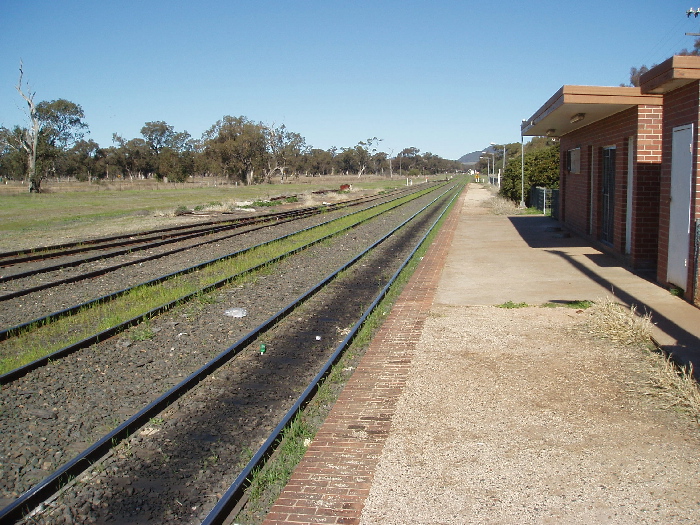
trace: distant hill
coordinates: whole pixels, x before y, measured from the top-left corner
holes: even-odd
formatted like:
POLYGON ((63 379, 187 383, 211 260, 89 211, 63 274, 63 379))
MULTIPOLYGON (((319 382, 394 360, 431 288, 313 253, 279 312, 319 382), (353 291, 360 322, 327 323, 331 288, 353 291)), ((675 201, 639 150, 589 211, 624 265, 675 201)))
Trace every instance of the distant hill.
POLYGON ((488 146, 488 147, 481 150, 478 150, 464 155, 458 159, 458 162, 470 166, 475 164, 478 162, 484 151, 488 152, 492 152, 494 151, 492 146, 488 146))
POLYGON ((459 162, 466 165, 472 165, 477 163, 479 159, 482 154, 482 151, 476 151, 464 155, 458 159, 458 163, 459 162))

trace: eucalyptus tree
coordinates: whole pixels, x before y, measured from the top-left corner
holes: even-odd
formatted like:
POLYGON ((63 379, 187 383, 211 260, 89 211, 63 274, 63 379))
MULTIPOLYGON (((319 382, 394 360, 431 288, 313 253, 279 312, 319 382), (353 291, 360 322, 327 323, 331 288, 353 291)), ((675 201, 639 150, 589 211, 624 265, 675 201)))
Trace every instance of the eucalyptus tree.
POLYGON ((432 174, 436 174, 440 172, 442 167, 442 158, 437 155, 435 155, 430 152, 427 152, 421 155, 421 160, 420 165, 422 169, 432 174))
POLYGON ((256 172, 260 174, 259 179, 268 165, 268 149, 264 125, 252 121, 243 116, 237 117, 225 116, 203 134, 203 154, 207 162, 208 167, 211 172, 233 179, 242 181, 250 185, 257 181, 256 172))
POLYGON ((5 147, 24 152, 26 156, 25 177, 29 182, 29 192, 41 192, 41 182, 49 172, 56 172, 58 163, 63 160, 63 155, 78 141, 82 139, 87 132, 87 125, 82 121, 85 117, 83 107, 64 99, 34 103, 35 94, 27 84, 23 85, 23 65, 20 61, 19 78, 16 89, 27 105, 28 126, 24 128, 17 126, 11 131, 4 127, 0 127, 0 140, 5 147))
POLYGON ((65 157, 64 168, 67 175, 75 177, 78 181, 89 181, 95 178, 102 178, 105 174, 103 160, 106 156, 106 152, 93 140, 78 140, 67 153, 65 157))
POLYGON ((81 106, 65 99, 50 100, 37 103, 36 110, 40 123, 40 129, 37 148, 36 170, 41 178, 46 178, 51 174, 55 176, 69 175, 70 167, 69 152, 78 142, 82 141, 87 133, 88 125, 82 120, 86 117, 81 106))
POLYGON ((346 175, 352 173, 358 173, 360 168, 358 162, 355 148, 342 148, 339 154, 335 156, 334 163, 338 170, 346 175))
POLYGON ((381 140, 376 137, 372 137, 365 141, 361 141, 354 147, 354 151, 359 169, 358 170, 358 177, 362 176, 373 159, 377 152, 377 146, 381 140))
POLYGON ((173 181, 184 181, 194 171, 194 161, 192 153, 192 137, 187 131, 177 132, 174 127, 163 121, 154 121, 145 123, 141 130, 141 134, 153 155, 152 164, 158 179, 166 177, 173 181))
POLYGON ((375 173, 379 173, 383 174, 385 169, 390 167, 390 163, 389 158, 387 153, 382 151, 377 151, 371 158, 372 165, 375 173))
POLYGON ((367 171, 368 167, 374 166, 376 170, 377 155, 377 146, 381 139, 374 137, 361 142, 351 148, 342 148, 340 153, 335 158, 335 163, 339 171, 348 174, 358 174, 359 178, 367 171))
POLYGON ((29 90, 28 84, 24 90, 22 85, 23 77, 23 64, 20 62, 18 83, 16 89, 27 105, 28 127, 24 128, 16 127, 11 131, 4 127, 0 127, 0 138, 5 146, 18 151, 23 151, 26 155, 26 177, 29 181, 29 192, 39 192, 41 184, 41 176, 36 168, 38 143, 41 124, 34 99, 36 93, 29 90))
POLYGON ((64 152, 74 146, 78 141, 82 140, 87 132, 88 125, 82 120, 86 117, 81 106, 65 99, 56 99, 58 100, 40 102, 35 108, 41 125, 41 134, 49 146, 64 152))
POLYGON ((5 128, 0 128, 0 177, 8 179, 23 179, 27 171, 27 162, 28 160, 26 152, 21 148, 15 148, 10 144, 20 144, 25 130, 16 125, 11 131, 5 128))
POLYGON ((419 156, 420 149, 413 147, 403 148, 397 155, 397 158, 399 162, 399 170, 400 176, 403 172, 403 170, 409 170, 415 167, 417 159, 419 156))
POLYGON ((155 172, 154 157, 151 149, 145 139, 137 138, 127 140, 115 133, 112 140, 118 145, 113 154, 112 161, 115 166, 121 171, 123 176, 127 176, 132 179, 142 178, 146 178, 151 174, 155 172))
POLYGON ((176 133, 173 126, 169 125, 163 121, 156 121, 152 122, 146 122, 140 131, 145 141, 156 156, 161 152, 164 147, 170 146, 176 133))
POLYGON ((334 163, 335 149, 326 150, 314 148, 311 148, 305 156, 306 160, 305 170, 313 176, 320 175, 328 175, 333 174, 335 168, 334 163))
POLYGON ((265 181, 270 182, 273 177, 278 171, 283 181, 287 173, 284 171, 295 171, 301 168, 303 164, 302 159, 309 151, 305 140, 300 134, 288 131, 285 125, 277 127, 271 126, 263 126, 262 129, 267 145, 267 168, 265 174, 265 181))

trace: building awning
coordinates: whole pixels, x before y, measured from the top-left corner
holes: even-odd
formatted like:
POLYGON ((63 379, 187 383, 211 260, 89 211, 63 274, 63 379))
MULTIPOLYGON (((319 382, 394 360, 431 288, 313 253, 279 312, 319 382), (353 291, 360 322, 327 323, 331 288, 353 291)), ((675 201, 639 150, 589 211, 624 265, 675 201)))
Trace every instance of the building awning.
POLYGON ((669 92, 696 80, 700 79, 700 56, 683 56, 677 55, 670 58, 643 74, 640 78, 640 85, 643 93, 648 93, 661 94, 669 92))
POLYGON ((529 119, 521 123, 521 134, 525 136, 546 136, 559 137, 578 129, 635 106, 640 105, 662 105, 662 96, 654 94, 643 94, 638 87, 610 87, 565 85, 553 96, 529 119))

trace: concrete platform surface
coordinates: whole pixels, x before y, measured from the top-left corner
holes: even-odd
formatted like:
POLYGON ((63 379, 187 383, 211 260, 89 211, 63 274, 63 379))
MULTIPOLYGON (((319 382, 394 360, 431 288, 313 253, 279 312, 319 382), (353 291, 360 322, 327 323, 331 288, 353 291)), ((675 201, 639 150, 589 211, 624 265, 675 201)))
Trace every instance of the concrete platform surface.
POLYGON ((544 216, 497 216, 478 211, 482 203, 490 198, 490 192, 483 187, 472 185, 466 196, 435 299, 435 304, 456 305, 497 305, 509 301, 534 305, 577 300, 598 300, 608 297, 636 308, 639 313, 650 312, 655 328, 654 339, 682 362, 700 363, 700 310, 656 284, 622 267, 618 260, 592 247, 580 238, 563 231, 557 221, 544 216))

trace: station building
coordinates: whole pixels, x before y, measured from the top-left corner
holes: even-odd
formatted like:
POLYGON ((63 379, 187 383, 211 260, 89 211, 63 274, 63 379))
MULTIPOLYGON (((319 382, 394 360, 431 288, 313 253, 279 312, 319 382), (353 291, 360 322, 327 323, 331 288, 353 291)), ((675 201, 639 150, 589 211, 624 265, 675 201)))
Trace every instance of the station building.
POLYGON ((625 265, 637 271, 650 272, 661 285, 679 289, 686 300, 700 304, 698 288, 700 220, 697 191, 700 178, 698 127, 700 123, 700 56, 674 56, 641 76, 640 87, 563 86, 527 120, 522 123, 521 133, 525 136, 550 136, 560 138, 560 168, 559 219, 565 227, 587 239, 602 250, 621 259, 625 265))

